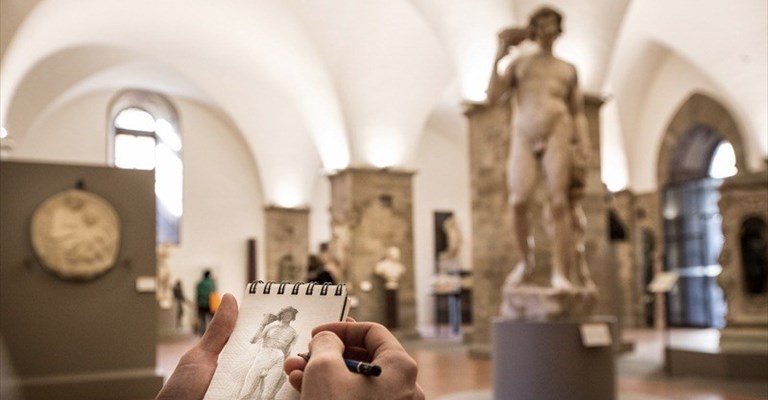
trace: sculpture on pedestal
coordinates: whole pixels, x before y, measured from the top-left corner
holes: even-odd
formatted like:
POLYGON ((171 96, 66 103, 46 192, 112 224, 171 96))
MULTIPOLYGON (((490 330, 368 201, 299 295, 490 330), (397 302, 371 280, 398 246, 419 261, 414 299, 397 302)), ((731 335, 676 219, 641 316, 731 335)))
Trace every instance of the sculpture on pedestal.
POLYGON ((586 163, 590 156, 589 132, 576 70, 573 65, 554 56, 551 48, 562 31, 561 24, 563 17, 558 11, 544 6, 532 14, 529 25, 523 28, 511 27, 503 30, 498 34, 499 44, 487 93, 489 105, 508 104, 515 106, 512 127, 512 146, 508 165, 509 193, 513 230, 513 240, 519 252, 520 260, 506 279, 505 288, 519 288, 526 281, 534 265, 527 214, 539 177, 539 168, 543 171, 543 180, 547 193, 547 203, 545 207, 545 222, 552 246, 552 271, 550 282, 552 289, 560 295, 576 290, 571 276, 572 260, 577 260, 580 280, 583 285, 594 288, 583 257, 583 243, 575 243, 573 232, 579 233, 575 239, 583 238, 584 216, 579 204, 586 180, 586 163), (498 62, 528 38, 538 43, 538 52, 516 57, 502 75, 498 71, 498 62))
POLYGON ((462 235, 455 217, 450 215, 443 223, 441 227, 446 236, 447 248, 438 254, 439 273, 458 273, 461 268, 459 260, 459 255, 463 239, 462 235))
POLYGON ((382 277, 385 282, 385 324, 389 329, 399 328, 398 305, 397 293, 400 279, 406 270, 400 259, 400 249, 394 246, 390 246, 386 251, 384 258, 377 263, 374 269, 374 273, 382 277))
POLYGON ((457 221, 455 217, 452 215, 444 220, 441 226, 446 238, 447 247, 438 254, 438 272, 433 278, 431 284, 433 293, 438 294, 460 293, 462 284, 461 279, 461 265, 459 257, 463 238, 457 221))
POLYGON ((405 271, 405 267, 400 261, 400 251, 397 247, 391 246, 386 251, 384 258, 376 264, 374 272, 385 280, 385 288, 388 290, 396 290, 399 285, 399 280, 405 271))

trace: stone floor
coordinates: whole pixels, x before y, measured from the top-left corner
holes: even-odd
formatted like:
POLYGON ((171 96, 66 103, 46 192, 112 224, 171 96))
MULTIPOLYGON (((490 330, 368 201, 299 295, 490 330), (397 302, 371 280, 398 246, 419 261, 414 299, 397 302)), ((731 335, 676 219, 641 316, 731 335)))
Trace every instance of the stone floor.
MULTIPOLYGON (((689 330, 675 329, 668 335, 652 330, 632 330, 624 332, 624 339, 634 344, 634 350, 617 357, 619 400, 768 400, 768 382, 762 381, 721 380, 709 378, 685 377, 667 377, 663 371, 662 351, 664 343, 670 343, 674 346, 696 347, 704 349, 717 348, 718 332, 714 330, 689 330)), ((425 392, 427 399, 444 400, 491 400, 491 378, 490 361, 469 358, 459 336, 444 337, 404 342, 405 347, 419 364, 419 382, 425 392)), ((183 353, 195 342, 195 337, 160 344, 158 350, 158 366, 167 377, 183 353)))

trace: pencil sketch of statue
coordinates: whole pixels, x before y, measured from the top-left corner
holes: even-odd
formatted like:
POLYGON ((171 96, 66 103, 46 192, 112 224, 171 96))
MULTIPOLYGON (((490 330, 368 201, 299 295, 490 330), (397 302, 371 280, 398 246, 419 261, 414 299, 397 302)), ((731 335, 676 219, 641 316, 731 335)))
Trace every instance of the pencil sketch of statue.
POLYGON ((292 351, 298 337, 298 333, 290 324, 295 320, 298 310, 289 306, 280 310, 277 314, 266 314, 259 328, 250 342, 252 346, 256 346, 254 360, 248 371, 243 385, 238 396, 242 400, 273 400, 288 378, 283 371, 283 363, 285 359, 292 351))

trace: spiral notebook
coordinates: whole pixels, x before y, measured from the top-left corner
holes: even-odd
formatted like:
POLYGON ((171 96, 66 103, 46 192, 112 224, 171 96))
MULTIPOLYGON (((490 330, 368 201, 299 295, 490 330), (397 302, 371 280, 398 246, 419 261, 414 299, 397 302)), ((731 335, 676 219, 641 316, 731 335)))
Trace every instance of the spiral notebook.
POLYGON ((286 356, 307 351, 313 328, 324 323, 345 320, 349 309, 346 286, 341 285, 306 283, 282 283, 257 281, 249 283, 240 305, 239 314, 233 333, 219 357, 219 363, 205 397, 206 400, 240 399, 259 400, 273 399, 278 400, 298 399, 299 393, 287 381, 287 376, 283 371, 283 362, 286 356))

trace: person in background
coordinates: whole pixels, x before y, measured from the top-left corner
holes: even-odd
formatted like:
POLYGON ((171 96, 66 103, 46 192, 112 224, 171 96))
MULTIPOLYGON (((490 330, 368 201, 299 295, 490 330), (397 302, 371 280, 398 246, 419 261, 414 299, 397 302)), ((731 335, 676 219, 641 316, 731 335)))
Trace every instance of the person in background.
POLYGON ((342 270, 339 259, 332 252, 330 243, 326 242, 319 243, 319 251, 318 256, 324 265, 326 270, 331 274, 332 279, 336 282, 343 282, 344 278, 342 270))
POLYGON ((328 283, 335 284, 333 277, 330 272, 326 269, 325 265, 321 259, 321 258, 314 254, 310 254, 308 257, 307 276, 307 282, 314 282, 318 284, 328 283))
MULTIPOLYGON (((313 329, 308 349, 313 354, 309 362, 296 355, 288 356, 283 366, 291 385, 301 392, 300 400, 321 399, 345 400, 372 399, 388 399, 421 400, 425 399, 424 393, 417 383, 418 367, 391 332, 381 325, 376 323, 347 321, 321 325, 313 329), (352 373, 347 369, 343 358, 346 351, 353 352, 361 359, 375 363, 382 368, 382 374, 374 378, 352 373)), ((156 400, 185 399, 190 400, 202 400, 216 369, 219 355, 234 329, 238 314, 237 302, 232 294, 225 294, 219 309, 203 337, 193 348, 183 355, 177 367, 157 396, 156 400)))
POLYGON ((202 279, 197 283, 196 290, 196 297, 198 312, 198 333, 201 337, 205 333, 208 321, 212 318, 213 315, 211 311, 209 302, 210 294, 216 290, 216 284, 211 275, 211 270, 206 269, 203 273, 202 279))
POLYGON ((176 327, 179 328, 181 327, 184 313, 184 305, 187 301, 187 300, 183 291, 183 288, 180 280, 176 280, 173 287, 172 291, 176 306, 176 327))

